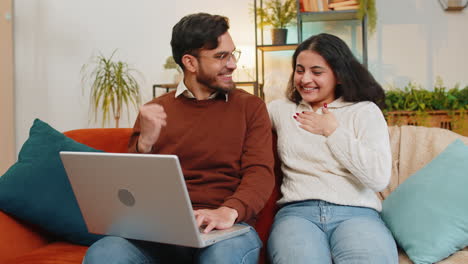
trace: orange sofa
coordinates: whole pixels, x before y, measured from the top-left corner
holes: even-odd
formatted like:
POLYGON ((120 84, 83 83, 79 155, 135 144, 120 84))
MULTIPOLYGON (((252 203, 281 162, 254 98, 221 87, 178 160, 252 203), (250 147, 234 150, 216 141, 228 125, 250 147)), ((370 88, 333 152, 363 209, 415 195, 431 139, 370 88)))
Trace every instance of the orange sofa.
MULTIPOLYGON (((0 210, 0 264, 80 264, 88 247, 73 244, 55 239, 51 236, 26 223, 13 218, 0 210)), ((79 142, 94 148, 110 152, 122 153, 127 151, 127 145, 131 132, 131 128, 110 128, 106 129, 81 129, 69 131, 63 134, 79 142)), ((279 196, 279 189, 276 186, 266 206, 259 216, 256 225, 256 229, 265 244, 276 209, 275 202, 279 196)), ((261 263, 265 263, 265 254, 262 250, 261 263)), ((276 167, 276 174, 279 178, 279 167, 276 167)))
MULTIPOLYGON (((0 264, 80 264, 88 247, 81 246, 58 240, 28 224, 13 218, 0 210, 0 264)), ((408 126, 401 127, 391 126, 389 130, 393 161, 392 178, 388 187, 377 195, 383 200, 412 174, 427 164, 451 142, 458 138, 468 145, 468 138, 443 129, 408 126)), ((128 140, 132 130, 128 128, 110 129, 82 129, 70 131, 63 133, 72 139, 89 146, 109 152, 126 152, 128 140)), ((265 245, 273 219, 277 209, 275 203, 280 197, 279 187, 281 179, 280 163, 276 161, 275 168, 276 184, 272 194, 265 207, 259 215, 255 227, 265 245)), ((468 264, 468 246, 438 263, 443 264, 468 264)), ((405 252, 401 250, 399 254, 399 264, 412 264, 405 252)), ((261 254, 260 263, 266 263, 264 248, 261 254)), ((273 145, 274 153, 276 153, 276 139, 274 136, 273 145)), ((279 161, 277 155, 274 160, 279 161)))

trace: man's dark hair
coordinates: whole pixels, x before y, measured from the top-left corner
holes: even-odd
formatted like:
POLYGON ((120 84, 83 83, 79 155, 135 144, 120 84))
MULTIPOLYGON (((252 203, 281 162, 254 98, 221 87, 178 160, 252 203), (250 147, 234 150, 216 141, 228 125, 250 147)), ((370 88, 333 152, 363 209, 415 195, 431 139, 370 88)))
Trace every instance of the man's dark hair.
POLYGON ((227 32, 229 28, 229 22, 227 17, 217 15, 213 15, 205 13, 198 13, 185 16, 173 27, 171 43, 173 57, 176 63, 184 70, 184 66, 182 60, 183 55, 188 54, 196 55, 201 48, 206 49, 215 49, 218 45, 218 37, 227 32))
POLYGON ((300 44, 296 49, 292 59, 293 73, 288 84, 286 94, 288 99, 298 104, 302 99, 299 93, 295 88, 294 79, 294 73, 298 55, 303 51, 307 50, 316 52, 324 58, 333 71, 339 84, 337 84, 335 91, 335 98, 343 97, 343 100, 349 102, 372 101, 382 109, 385 108, 385 94, 383 89, 380 85, 373 77, 369 71, 358 61, 344 41, 334 35, 324 33, 310 37, 300 44))

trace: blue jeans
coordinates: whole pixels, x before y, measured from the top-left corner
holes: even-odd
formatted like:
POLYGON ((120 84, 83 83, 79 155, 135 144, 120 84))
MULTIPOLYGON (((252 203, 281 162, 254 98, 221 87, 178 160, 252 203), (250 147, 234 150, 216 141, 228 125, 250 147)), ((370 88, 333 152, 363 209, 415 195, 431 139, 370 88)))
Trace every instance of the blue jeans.
POLYGON ((255 230, 252 227, 249 232, 235 237, 218 242, 210 246, 203 248, 194 248, 164 244, 133 240, 111 236, 105 237, 94 243, 87 251, 83 263, 88 264, 96 263, 99 264, 105 263, 120 264, 126 263, 133 264, 148 264, 171 263, 229 263, 236 264, 243 263, 256 264, 259 258, 259 254, 262 244, 255 230))
POLYGON ((318 200, 309 200, 287 204, 279 210, 275 218, 267 246, 268 254, 272 263, 292 263, 299 264, 303 263, 332 264, 361 264, 368 263, 391 264, 398 263, 398 255, 396 245, 391 233, 382 221, 378 212, 369 208, 338 205, 318 200))

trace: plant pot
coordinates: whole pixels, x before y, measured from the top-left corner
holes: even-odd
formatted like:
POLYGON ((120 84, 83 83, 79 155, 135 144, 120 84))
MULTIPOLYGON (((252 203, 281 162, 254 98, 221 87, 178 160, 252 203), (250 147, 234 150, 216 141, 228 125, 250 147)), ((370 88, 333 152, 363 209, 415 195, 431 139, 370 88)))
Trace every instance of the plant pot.
POLYGON ((275 29, 271 29, 272 40, 272 44, 275 45, 285 45, 286 43, 287 33, 287 29, 283 28, 273 28, 275 29))
POLYGON ((431 127, 437 127, 445 129, 451 130, 461 135, 468 136, 468 111, 464 110, 455 110, 451 111, 439 110, 435 110, 433 111, 418 112, 416 111, 395 111, 387 112, 385 116, 388 124, 390 126, 396 125, 400 126, 405 125, 411 125, 431 127))

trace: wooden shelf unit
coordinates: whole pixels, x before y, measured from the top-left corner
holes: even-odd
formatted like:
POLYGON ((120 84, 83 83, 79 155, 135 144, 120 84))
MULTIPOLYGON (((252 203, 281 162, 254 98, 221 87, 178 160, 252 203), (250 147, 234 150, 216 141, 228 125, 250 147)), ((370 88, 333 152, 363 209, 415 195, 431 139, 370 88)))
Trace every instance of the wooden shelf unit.
MULTIPOLYGON (((263 88, 264 84, 265 69, 264 52, 273 52, 280 51, 295 50, 299 43, 303 42, 303 33, 304 23, 331 21, 359 20, 357 10, 324 11, 322 12, 300 12, 300 0, 296 0, 297 8, 297 37, 298 43, 287 43, 283 45, 273 45, 265 43, 263 33, 264 32, 262 27, 258 26, 257 15, 254 20, 255 26, 255 42, 256 46, 255 63, 256 63, 255 80, 258 84, 255 94, 263 98, 264 98, 263 88)), ((367 67, 368 63, 367 48, 367 18, 365 17, 361 20, 362 36, 362 63, 367 67)), ((253 6, 255 15, 257 12, 257 7, 262 7, 263 0, 254 0, 253 6)))

